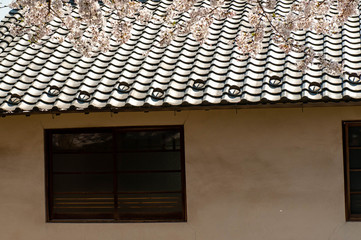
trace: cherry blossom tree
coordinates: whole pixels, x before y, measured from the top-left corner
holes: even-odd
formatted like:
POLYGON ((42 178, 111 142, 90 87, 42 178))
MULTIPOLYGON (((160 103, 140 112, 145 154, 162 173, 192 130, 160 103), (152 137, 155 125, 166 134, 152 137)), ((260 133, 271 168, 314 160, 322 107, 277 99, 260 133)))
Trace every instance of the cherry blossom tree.
MULTIPOLYGON (((74 2, 67 0, 14 0, 9 7, 17 9, 21 15, 16 22, 12 24, 10 30, 13 35, 26 35, 31 42, 41 44, 43 38, 53 34, 54 29, 48 23, 53 20, 61 22, 61 27, 67 29, 68 33, 66 37, 80 53, 89 56, 100 51, 105 52, 109 50, 112 41, 120 45, 126 42, 131 36, 131 31, 134 23, 145 24, 152 22, 161 22, 164 26, 161 31, 159 45, 167 45, 177 36, 191 33, 196 41, 200 44, 207 44, 208 30, 214 20, 235 17, 235 12, 226 10, 224 0, 210 0, 209 6, 197 7, 197 0, 174 0, 165 13, 161 16, 144 7, 144 3, 134 0, 75 0, 74 2), (187 14, 188 18, 181 18, 183 14, 187 14), (108 26, 111 32, 105 30, 108 26)), ((287 54, 292 51, 306 53, 304 59, 298 62, 297 66, 300 71, 305 71, 311 64, 318 63, 325 71, 335 75, 341 74, 343 70, 342 64, 327 58, 310 47, 300 44, 295 38, 295 32, 309 30, 317 34, 330 35, 340 33, 342 26, 349 17, 358 13, 359 0, 294 0, 288 12, 280 13, 276 11, 277 0, 245 0, 251 7, 247 13, 248 27, 240 30, 236 39, 228 44, 236 44, 240 55, 248 55, 255 58, 262 49, 262 42, 266 36, 272 36, 272 40, 287 54)), ((60 42, 65 39, 61 36, 52 35, 60 42)))

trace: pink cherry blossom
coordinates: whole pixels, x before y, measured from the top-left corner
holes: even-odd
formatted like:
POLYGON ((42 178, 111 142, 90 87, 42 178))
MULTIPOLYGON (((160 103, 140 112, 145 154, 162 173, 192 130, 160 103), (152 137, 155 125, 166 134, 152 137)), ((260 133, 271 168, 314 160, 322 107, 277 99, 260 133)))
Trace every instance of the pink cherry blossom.
MULTIPOLYGON (((135 0, 75 0, 73 4, 64 0, 14 0, 9 6, 17 10, 22 15, 10 27, 11 35, 26 35, 30 42, 42 45, 42 40, 50 36, 60 42, 66 40, 71 42, 76 50, 85 55, 90 56, 99 52, 109 51, 111 42, 122 44, 126 42, 131 38, 131 34, 134 23, 140 24, 159 23, 163 24, 158 40, 160 45, 167 45, 179 35, 191 34, 199 44, 207 44, 209 29, 214 20, 237 17, 234 12, 226 10, 225 0, 211 0, 205 4, 200 4, 195 0, 174 0, 163 15, 156 14, 142 3, 135 0), (57 29, 52 29, 48 23, 53 20, 59 21, 59 27, 66 29, 68 33, 65 38, 53 32, 57 29)), ((291 7, 286 11, 280 12, 276 10, 279 0, 245 0, 250 7, 247 13, 247 19, 249 26, 241 29, 237 37, 231 44, 236 44, 238 50, 241 55, 248 55, 255 58, 263 49, 262 43, 265 37, 269 37, 285 54, 292 51, 304 53, 304 58, 296 64, 300 71, 305 71, 313 64, 317 63, 327 72, 334 74, 341 74, 343 70, 342 64, 315 52, 311 47, 300 46, 293 36, 298 31, 311 31, 320 35, 330 35, 339 33, 342 25, 347 21, 350 16, 359 14, 358 9, 359 0, 300 0, 294 1, 291 7)))

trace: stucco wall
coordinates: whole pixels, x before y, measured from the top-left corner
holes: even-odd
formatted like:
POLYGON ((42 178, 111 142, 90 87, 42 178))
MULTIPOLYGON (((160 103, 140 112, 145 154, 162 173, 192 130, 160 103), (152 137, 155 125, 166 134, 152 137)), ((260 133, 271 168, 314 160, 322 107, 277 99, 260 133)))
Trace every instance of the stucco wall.
POLYGON ((342 141, 342 120, 361 120, 361 107, 328 108, 259 109, 237 110, 186 111, 178 112, 121 113, 116 114, 104 113, 50 115, 14 116, 0 119, 0 240, 6 240, 121 240, 225 240, 243 239, 247 240, 361 240, 361 222, 345 222, 342 141), (141 126, 144 125, 185 125, 186 168, 188 219, 187 223, 49 223, 45 222, 44 146, 43 129, 58 128, 109 126, 141 126))

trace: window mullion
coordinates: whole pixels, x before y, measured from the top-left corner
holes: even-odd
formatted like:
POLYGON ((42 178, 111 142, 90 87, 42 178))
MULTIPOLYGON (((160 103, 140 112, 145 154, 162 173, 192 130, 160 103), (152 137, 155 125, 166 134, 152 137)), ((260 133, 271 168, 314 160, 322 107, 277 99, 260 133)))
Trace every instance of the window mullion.
POLYGON ((181 172, 182 190, 182 200, 183 218, 185 219, 187 218, 186 207, 187 209, 186 202, 186 185, 185 166, 185 151, 184 134, 184 130, 183 127, 181 131, 179 131, 180 135, 180 145, 181 163, 181 172))
POLYGON ((52 134, 48 133, 46 135, 47 139, 48 149, 48 158, 49 158, 47 162, 48 166, 47 165, 48 169, 49 175, 48 173, 49 183, 48 189, 49 193, 48 192, 49 196, 48 205, 49 203, 48 209, 50 209, 48 215, 48 220, 53 218, 54 197, 53 184, 53 153, 52 138, 52 134))
POLYGON ((349 124, 347 123, 345 123, 345 147, 345 160, 346 158, 345 165, 345 170, 344 168, 345 174, 345 180, 346 200, 346 218, 349 219, 351 214, 351 206, 350 197, 351 199, 350 192, 350 179, 349 158, 349 131, 348 133, 349 124))
POLYGON ((118 187, 117 165, 117 153, 116 149, 117 143, 117 135, 115 130, 113 129, 112 133, 113 137, 113 142, 112 140, 113 145, 112 149, 113 157, 113 167, 114 165, 113 172, 113 187, 114 205, 114 218, 115 220, 119 220, 118 203, 118 195, 117 191, 118 187))

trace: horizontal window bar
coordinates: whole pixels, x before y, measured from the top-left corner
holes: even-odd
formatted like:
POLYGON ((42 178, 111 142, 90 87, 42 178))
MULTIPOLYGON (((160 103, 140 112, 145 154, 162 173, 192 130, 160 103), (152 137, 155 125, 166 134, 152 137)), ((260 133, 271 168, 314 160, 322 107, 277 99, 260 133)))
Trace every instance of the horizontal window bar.
POLYGON ((125 171, 108 171, 100 172, 102 171, 97 172, 91 171, 93 172, 53 172, 53 174, 110 174, 119 173, 117 174, 126 173, 160 173, 164 172, 165 173, 178 172, 182 172, 182 170, 127 170, 125 171))
POLYGON ((361 149, 361 146, 357 146, 351 147, 351 146, 347 148, 352 149, 361 149))
MULTIPOLYGON (((57 199, 55 205, 113 205, 114 202, 112 198, 112 201, 104 202, 99 202, 95 201, 97 202, 92 201, 82 202, 72 202, 68 201, 64 202, 58 202, 57 199)), ((73 199, 68 199, 71 200, 75 200, 73 199)))
POLYGON ((53 192, 53 194, 107 194, 112 195, 115 193, 113 192, 53 192))
POLYGON ((53 194, 152 194, 165 193, 163 194, 170 193, 182 193, 181 189, 180 191, 129 191, 115 192, 117 193, 111 192, 53 192, 53 194))
MULTIPOLYGON (((114 152, 121 153, 130 153, 149 152, 181 152, 182 150, 181 146, 179 146, 179 149, 146 149, 128 150, 117 150, 114 152)), ((113 153, 113 151, 91 151, 73 150, 53 150, 53 154, 77 154, 81 155, 82 154, 90 154, 97 153, 101 154, 108 153, 113 153)))
POLYGON ((85 198, 87 197, 83 198, 74 198, 58 197, 60 198, 55 198, 55 201, 59 200, 60 201, 67 201, 82 200, 114 200, 114 197, 108 198, 85 198))
POLYGON ((84 206, 71 206, 67 207, 69 206, 63 207, 64 206, 59 207, 55 205, 53 208, 56 209, 84 209, 82 208, 89 209, 93 208, 98 209, 112 209, 115 207, 113 206, 98 206, 94 207, 84 206))
POLYGON ((163 149, 149 150, 146 149, 142 150, 116 150, 117 153, 136 153, 143 152, 141 153, 148 152, 181 152, 182 149, 173 149, 171 150, 167 149, 163 149))
POLYGON ((350 194, 361 194, 361 191, 350 191, 350 194))
POLYGON ((114 152, 110 150, 111 151, 90 151, 74 150, 53 150, 52 154, 80 154, 78 155, 85 154, 89 154, 100 153, 98 154, 106 153, 110 154, 114 152))
POLYGON ((167 199, 165 200, 172 199, 178 199, 182 197, 123 197, 125 198, 121 197, 118 196, 118 199, 127 200, 139 200, 144 199, 142 200, 155 199, 167 199))
POLYGON ((53 174, 80 174, 78 175, 83 174, 114 174, 114 171, 103 171, 105 172, 100 171, 94 172, 95 171, 90 171, 88 172, 53 172, 53 174))
POLYGON ((163 208, 175 208, 178 206, 128 206, 126 207, 118 207, 118 209, 142 209, 149 208, 147 209, 163 208))

